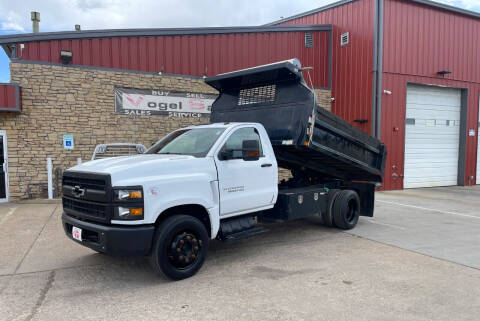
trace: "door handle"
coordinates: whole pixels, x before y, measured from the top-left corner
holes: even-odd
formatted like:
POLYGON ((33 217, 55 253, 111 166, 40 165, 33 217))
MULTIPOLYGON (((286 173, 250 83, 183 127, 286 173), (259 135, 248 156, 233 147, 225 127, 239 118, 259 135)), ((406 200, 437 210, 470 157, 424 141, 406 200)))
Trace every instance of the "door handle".
POLYGON ((264 163, 266 164, 262 164, 261 167, 270 167, 273 165, 269 163, 264 163))

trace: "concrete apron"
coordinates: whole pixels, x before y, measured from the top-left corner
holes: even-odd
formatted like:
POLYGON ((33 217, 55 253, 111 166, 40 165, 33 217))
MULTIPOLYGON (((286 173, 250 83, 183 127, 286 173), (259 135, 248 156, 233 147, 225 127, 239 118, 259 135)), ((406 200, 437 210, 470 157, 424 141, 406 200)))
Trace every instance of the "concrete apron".
POLYGON ((434 257, 480 269, 480 212, 480 186, 468 187, 456 187, 450 187, 415 189, 377 193, 376 205, 374 218, 362 218, 356 228, 348 232, 352 234, 434 257))
MULTIPOLYGON (((37 320, 91 319, 224 320, 406 320, 474 320, 480 312, 480 271, 460 265, 386 245, 322 226, 316 218, 271 226, 270 232, 251 239, 229 244, 212 242, 208 259, 199 274, 190 279, 179 282, 170 282, 154 275, 144 259, 113 258, 98 254, 73 242, 65 237, 60 222, 61 206, 53 204, 8 204, 0 207, 0 319, 37 320)), ((362 218, 358 230, 372 238, 389 234, 385 231, 376 236, 371 234, 389 226, 369 222, 373 219, 362 218), (367 233, 364 228, 371 225, 367 233)), ((375 217, 383 224, 398 224, 402 222, 382 221, 399 215, 392 213, 392 209, 380 202, 375 217)), ((378 201, 406 201, 382 192, 378 197, 378 201)), ((419 218, 428 215, 410 208, 419 218)))

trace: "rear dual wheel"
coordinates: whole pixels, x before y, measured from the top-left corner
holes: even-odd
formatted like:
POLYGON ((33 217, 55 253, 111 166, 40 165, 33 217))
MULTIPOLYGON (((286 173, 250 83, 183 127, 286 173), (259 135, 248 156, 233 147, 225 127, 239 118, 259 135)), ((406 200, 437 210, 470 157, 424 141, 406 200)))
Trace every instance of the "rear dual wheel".
POLYGON ((205 227, 201 221, 194 217, 186 215, 176 215, 166 219, 157 229, 153 244, 152 252, 149 259, 153 269, 157 273, 162 274, 168 278, 174 280, 181 280, 193 276, 202 266, 206 257, 209 238, 205 227))
POLYGON ((360 200, 358 195, 355 191, 351 190, 343 190, 339 191, 332 191, 333 194, 330 199, 329 204, 327 211, 328 211, 324 217, 324 223, 328 226, 335 226, 340 229, 347 230, 354 228, 358 222, 360 214, 360 200))

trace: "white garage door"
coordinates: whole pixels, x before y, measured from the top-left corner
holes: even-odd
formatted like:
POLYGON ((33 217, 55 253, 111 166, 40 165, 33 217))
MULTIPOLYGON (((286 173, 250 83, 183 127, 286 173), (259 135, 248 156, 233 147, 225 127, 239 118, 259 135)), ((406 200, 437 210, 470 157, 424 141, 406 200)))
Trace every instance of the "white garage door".
POLYGON ((428 187, 457 185, 458 169, 461 98, 461 91, 457 89, 417 85, 407 85, 407 92, 406 115, 404 188, 428 187))

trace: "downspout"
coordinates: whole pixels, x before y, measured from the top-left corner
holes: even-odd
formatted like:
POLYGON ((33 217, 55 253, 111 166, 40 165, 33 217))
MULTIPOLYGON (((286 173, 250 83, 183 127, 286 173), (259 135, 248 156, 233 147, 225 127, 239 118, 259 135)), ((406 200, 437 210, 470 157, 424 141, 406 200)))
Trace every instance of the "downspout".
POLYGON ((378 4, 379 0, 375 0, 374 7, 374 14, 373 47, 373 57, 372 80, 372 94, 371 123, 371 135, 377 137, 378 137, 376 132, 377 124, 377 118, 376 120, 377 112, 377 89, 378 67, 378 9, 379 5, 378 4))
POLYGON ((378 0, 378 14, 377 19, 378 23, 377 54, 377 79, 376 83, 377 87, 376 92, 376 136, 379 140, 381 137, 382 104, 383 84, 382 86, 383 74, 383 48, 384 14, 384 0, 378 0))

